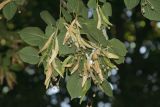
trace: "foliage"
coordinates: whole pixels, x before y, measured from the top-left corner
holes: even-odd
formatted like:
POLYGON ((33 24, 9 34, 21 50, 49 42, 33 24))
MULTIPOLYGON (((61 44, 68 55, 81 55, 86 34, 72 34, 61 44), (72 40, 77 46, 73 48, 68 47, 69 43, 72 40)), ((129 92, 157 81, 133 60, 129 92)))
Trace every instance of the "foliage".
MULTIPOLYGON (((112 96, 112 90, 110 85, 107 80, 109 72, 113 69, 118 69, 116 64, 120 64, 124 62, 124 58, 127 51, 123 43, 117 39, 107 39, 109 38, 106 31, 112 27, 112 23, 109 22, 109 18, 112 14, 112 8, 110 3, 104 0, 89 0, 86 7, 82 0, 69 0, 65 1, 60 1, 60 15, 59 19, 55 20, 49 12, 45 10, 40 13, 41 18, 47 24, 45 31, 43 31, 37 27, 27 27, 18 32, 22 40, 31 46, 28 46, 19 51, 19 55, 23 61, 32 64, 43 64, 46 76, 45 84, 47 88, 52 85, 51 80, 55 79, 59 76, 62 78, 67 77, 67 88, 72 100, 74 98, 79 98, 82 100, 87 92, 91 85, 91 79, 94 84, 98 86, 102 91, 109 96, 112 96), (89 9, 93 10, 92 15, 88 17, 88 11, 89 9)), ((132 9, 140 3, 141 7, 142 14, 147 18, 154 20, 158 20, 160 19, 157 13, 158 12, 158 0, 141 0, 133 0, 132 2, 129 0, 124 0, 125 3, 128 9, 132 9)), ((11 1, 4 5, 3 12, 4 16, 9 20, 13 17, 17 10, 17 5, 23 5, 24 2, 17 2, 21 0, 17 0, 15 1, 11 1)))

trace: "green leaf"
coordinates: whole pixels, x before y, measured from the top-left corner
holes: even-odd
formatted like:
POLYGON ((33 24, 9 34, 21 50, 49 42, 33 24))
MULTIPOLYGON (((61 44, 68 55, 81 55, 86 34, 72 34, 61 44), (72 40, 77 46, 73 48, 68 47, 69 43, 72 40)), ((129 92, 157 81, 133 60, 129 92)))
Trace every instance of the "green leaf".
POLYGON ((27 63, 32 64, 37 64, 39 61, 39 57, 38 52, 35 48, 31 47, 27 46, 29 47, 25 47, 19 51, 19 55, 22 60, 27 63))
POLYGON ((7 67, 11 64, 10 57, 5 56, 3 59, 3 64, 2 65, 6 67, 7 67))
POLYGON ((71 97, 71 99, 76 98, 82 97, 81 96, 83 92, 82 83, 82 79, 79 75, 79 72, 76 71, 75 73, 70 76, 68 76, 67 85, 67 89, 71 97))
POLYGON ((110 3, 109 2, 105 2, 103 6, 102 5, 102 10, 106 16, 112 16, 112 8, 110 3))
POLYGON ((83 30, 87 35, 88 39, 92 41, 93 42, 98 42, 96 43, 101 44, 105 47, 107 46, 106 43, 108 42, 104 36, 102 32, 103 31, 101 31, 96 28, 97 24, 96 26, 96 21, 94 20, 90 20, 92 19, 89 20, 85 22, 82 23, 84 24, 81 24, 83 28, 83 30))
POLYGON ((82 0, 66 0, 68 1, 67 4, 67 8, 70 13, 76 13, 77 15, 81 15, 82 11, 84 7, 84 4, 82 0))
POLYGON ((3 11, 2 11, 4 16, 7 20, 11 20, 14 16, 15 15, 17 10, 17 6, 14 1, 13 2, 9 2, 3 9, 3 11))
POLYGON ((99 0, 99 1, 104 3, 105 2, 107 1, 105 0, 99 0))
POLYGON ((160 21, 160 1, 158 0, 141 0, 141 9, 143 16, 151 20, 160 21))
POLYGON ((48 38, 45 37, 43 32, 40 28, 36 27, 29 27, 25 28, 19 32, 17 33, 19 33, 22 40, 23 40, 30 45, 35 46, 42 46, 40 45, 44 43, 43 42, 48 38))
POLYGON ((51 25, 48 25, 45 30, 45 35, 46 37, 50 37, 53 33, 54 32, 56 31, 56 28, 51 25))
POLYGON ((88 7, 91 8, 96 8, 97 6, 96 0, 89 0, 87 4, 88 7))
POLYGON ((125 56, 127 52, 126 48, 124 44, 125 43, 123 43, 119 40, 114 38, 110 40, 109 39, 109 44, 108 44, 110 48, 109 47, 109 51, 114 53, 114 52, 120 56, 125 56))
POLYGON ((111 97, 113 96, 113 94, 111 86, 106 79, 105 81, 103 81, 101 85, 100 86, 100 87, 105 94, 111 97))
POLYGON ((67 0, 67 7, 70 12, 76 12, 78 8, 78 4, 79 0, 67 0))
POLYGON ((139 4, 140 0, 124 0, 124 2, 127 8, 130 9, 134 8, 135 7, 139 4))
POLYGON ((23 5, 24 4, 26 0, 15 0, 16 4, 19 5, 23 5))
POLYGON ((66 23, 65 19, 62 17, 58 19, 56 23, 57 28, 59 29, 63 29, 64 27, 64 23, 66 23))
POLYGON ((40 15, 44 22, 48 25, 56 25, 56 21, 55 20, 52 16, 48 11, 45 10, 41 12, 40 15))
POLYGON ((85 3, 81 2, 80 3, 79 16, 80 14, 83 18, 87 19, 88 17, 88 8, 83 4, 85 3))
POLYGON ((63 8, 61 8, 63 16, 67 22, 71 22, 72 20, 72 16, 67 12, 69 11, 67 11, 63 8))

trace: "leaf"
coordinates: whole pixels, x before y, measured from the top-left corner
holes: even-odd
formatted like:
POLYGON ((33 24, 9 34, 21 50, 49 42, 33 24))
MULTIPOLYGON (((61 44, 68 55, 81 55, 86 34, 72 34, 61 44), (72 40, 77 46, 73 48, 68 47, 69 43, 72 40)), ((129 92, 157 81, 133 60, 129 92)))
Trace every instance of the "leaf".
POLYGON ((67 7, 70 12, 76 12, 76 11, 78 7, 77 3, 78 4, 77 2, 79 2, 79 0, 67 0, 67 7))
POLYGON ((50 13, 46 10, 45 10, 41 12, 40 15, 44 22, 48 25, 56 25, 56 21, 55 20, 50 13))
POLYGON ((88 9, 81 0, 80 4, 79 15, 80 15, 84 18, 87 19, 88 17, 88 9))
POLYGON ((82 85, 81 87, 82 78, 80 78, 79 73, 80 72, 76 72, 70 76, 68 76, 67 85, 67 89, 71 97, 71 99, 76 98, 82 97, 81 96, 83 92, 82 85))
POLYGON ((105 15, 108 16, 112 16, 112 8, 110 3, 109 2, 105 2, 103 6, 102 5, 102 10, 105 15))
POLYGON ((107 51, 112 52, 114 53, 115 51, 115 55, 116 54, 120 56, 125 56, 127 52, 126 48, 124 44, 125 43, 123 43, 119 40, 114 38, 110 40, 109 41, 109 47, 112 48, 107 51))
POLYGON ((15 0, 16 4, 19 5, 23 5, 24 4, 26 0, 15 0))
POLYGON ((41 46, 44 42, 44 41, 48 39, 45 37, 43 32, 40 28, 36 27, 28 27, 26 28, 25 28, 19 32, 17 33, 19 33, 22 40, 23 40, 28 44, 34 46, 41 46))
POLYGON ((141 0, 141 8, 143 16, 151 20, 160 21, 160 1, 158 0, 146 0, 148 1, 144 0, 141 0), (146 2, 146 6, 145 4, 146 2))
POLYGON ((103 81, 101 85, 100 86, 100 87, 104 93, 110 97, 114 96, 113 95, 112 89, 110 84, 109 84, 107 80, 106 80, 104 81, 103 81))
POLYGON ((105 0, 99 0, 99 1, 104 3, 105 2, 107 1, 105 0))
POLYGON ((62 17, 58 19, 56 23, 57 28, 62 29, 64 28, 64 23, 66 23, 65 19, 62 17))
POLYGON ((89 0, 87 4, 88 7, 91 8, 96 8, 97 5, 96 0, 89 0))
POLYGON ((81 24, 84 31, 87 35, 88 39, 93 42, 97 42, 98 44, 102 44, 105 48, 107 46, 106 43, 108 42, 101 31, 96 28, 96 22, 95 21, 90 19, 91 20, 89 20, 86 22, 84 22, 81 24))
POLYGON ((124 0, 124 2, 127 8, 130 9, 134 8, 135 7, 139 4, 140 0, 124 0))
POLYGON ((10 59, 11 58, 6 56, 4 57, 3 58, 3 66, 7 67, 10 66, 11 62, 10 59))
POLYGON ((37 64, 39 61, 39 57, 38 52, 35 48, 31 47, 27 46, 29 47, 25 47, 19 51, 19 55, 22 60, 27 63, 32 64, 37 64))
POLYGON ((45 35, 46 37, 50 37, 53 33, 54 31, 55 33, 56 28, 51 25, 48 25, 45 30, 45 35))
POLYGON ((69 11, 66 11, 63 7, 61 8, 63 16, 67 22, 71 22, 72 18, 72 16, 67 12, 69 11))
POLYGON ((17 6, 14 1, 13 2, 9 2, 8 5, 7 3, 3 9, 3 11, 2 11, 4 16, 7 20, 11 20, 14 16, 15 15, 17 10, 17 6))

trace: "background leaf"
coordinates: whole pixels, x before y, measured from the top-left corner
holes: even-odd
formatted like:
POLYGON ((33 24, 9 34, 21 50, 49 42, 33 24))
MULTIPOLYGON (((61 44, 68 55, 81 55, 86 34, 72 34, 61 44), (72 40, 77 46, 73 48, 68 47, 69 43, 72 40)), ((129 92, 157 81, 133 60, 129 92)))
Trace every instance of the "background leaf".
POLYGON ((15 15, 17 10, 17 6, 14 1, 13 2, 9 2, 3 9, 3 11, 2 11, 4 16, 7 20, 11 20, 14 16, 15 15))

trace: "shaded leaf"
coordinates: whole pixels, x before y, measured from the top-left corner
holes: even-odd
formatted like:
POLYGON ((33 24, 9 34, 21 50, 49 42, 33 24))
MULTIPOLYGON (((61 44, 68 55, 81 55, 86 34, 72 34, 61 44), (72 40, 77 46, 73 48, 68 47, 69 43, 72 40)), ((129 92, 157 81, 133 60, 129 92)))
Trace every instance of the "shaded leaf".
POLYGON ((16 4, 19 5, 23 5, 24 4, 26 0, 15 0, 16 4))
POLYGON ((56 21, 55 20, 50 13, 46 10, 45 10, 41 12, 40 15, 44 22, 49 25, 56 25, 56 21))
POLYGON ((10 2, 6 5, 5 6, 3 9, 3 11, 2 11, 4 16, 7 20, 11 20, 14 16, 15 15, 17 10, 17 6, 14 1, 12 2, 10 2))
POLYGON ((43 32, 40 28, 36 27, 28 27, 23 29, 19 32, 17 33, 19 33, 22 40, 23 40, 30 45, 34 46, 38 46, 42 45, 45 40, 47 40, 47 38, 45 37, 43 32))
POLYGON ((72 16, 67 12, 69 11, 67 11, 63 8, 61 8, 63 16, 67 22, 71 22, 72 18, 72 16))
POLYGON ((86 33, 89 40, 93 42, 98 42, 96 43, 101 44, 105 47, 107 46, 107 42, 108 42, 104 36, 102 32, 103 31, 101 31, 96 28, 96 24, 95 20, 90 20, 92 19, 88 20, 88 21, 81 24, 83 29, 83 33, 84 31, 86 33))
POLYGON ((50 37, 53 33, 54 31, 55 33, 56 28, 51 25, 48 25, 45 30, 45 35, 46 37, 50 37))
POLYGON ((38 52, 35 48, 31 47, 25 47, 19 51, 19 55, 22 60, 27 63, 32 64, 37 64, 39 61, 39 57, 38 52))
POLYGON ((80 0, 67 0, 67 7, 70 12, 76 12, 78 7, 78 5, 77 5, 79 1, 80 0))
POLYGON ((123 43, 119 40, 114 38, 110 40, 109 41, 109 45, 111 49, 112 50, 108 50, 110 51, 114 53, 114 51, 117 55, 121 56, 125 56, 127 52, 126 48, 124 44, 125 43, 123 43))
POLYGON ((83 89, 81 84, 82 80, 82 78, 80 78, 79 73, 80 72, 76 72, 70 76, 68 76, 67 85, 67 89, 71 97, 71 99, 76 98, 82 97, 81 96, 83 92, 83 89))
POLYGON ((91 8, 96 8, 97 5, 96 0, 89 0, 87 4, 88 7, 91 8))
POLYGON ((112 8, 110 3, 109 2, 105 2, 103 6, 102 5, 102 10, 105 15, 108 16, 112 16, 112 8))
POLYGON ((127 8, 130 9, 134 8, 135 7, 139 4, 140 0, 124 0, 124 2, 127 8))
POLYGON ((105 81, 103 81, 101 85, 100 86, 100 87, 105 94, 111 97, 113 96, 113 94, 111 86, 106 79, 105 81))

